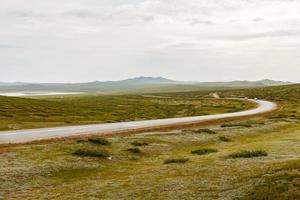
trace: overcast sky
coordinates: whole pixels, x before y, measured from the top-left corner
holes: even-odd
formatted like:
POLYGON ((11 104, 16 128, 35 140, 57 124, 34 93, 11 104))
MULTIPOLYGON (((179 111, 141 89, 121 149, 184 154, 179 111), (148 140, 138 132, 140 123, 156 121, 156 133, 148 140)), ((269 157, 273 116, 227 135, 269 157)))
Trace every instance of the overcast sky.
POLYGON ((98 80, 115 80, 138 76, 163 76, 171 79, 200 81, 255 80, 267 78, 281 80, 300 81, 300 0, 294 0, 0 0, 0 81, 55 82, 80 82, 98 80))

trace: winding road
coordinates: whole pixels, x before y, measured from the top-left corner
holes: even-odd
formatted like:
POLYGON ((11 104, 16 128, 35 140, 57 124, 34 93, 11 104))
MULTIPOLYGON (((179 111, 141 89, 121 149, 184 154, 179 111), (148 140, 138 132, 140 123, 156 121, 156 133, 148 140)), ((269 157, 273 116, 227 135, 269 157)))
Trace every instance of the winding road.
POLYGON ((135 130, 167 126, 171 126, 181 124, 186 124, 199 122, 203 122, 221 119, 236 117, 241 117, 253 115, 266 113, 274 110, 278 107, 275 103, 263 100, 256 100, 250 99, 248 100, 257 103, 257 107, 249 110, 232 113, 218 114, 201 116, 189 117, 177 118, 161 119, 153 120, 135 121, 129 122, 109 123, 103 124, 85 125, 71 126, 50 128, 30 129, 25 130, 5 131, 0 131, 0 144, 18 143, 29 142, 37 140, 57 138, 82 135, 95 134, 95 133, 100 134, 112 133, 117 132, 135 130))

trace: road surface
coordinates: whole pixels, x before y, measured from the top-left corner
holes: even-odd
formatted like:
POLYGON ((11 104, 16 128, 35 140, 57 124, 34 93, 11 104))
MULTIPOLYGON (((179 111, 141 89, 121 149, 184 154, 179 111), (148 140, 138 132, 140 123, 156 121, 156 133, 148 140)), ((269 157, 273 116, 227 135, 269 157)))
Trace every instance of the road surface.
POLYGON ((249 110, 232 113, 219 114, 200 116, 191 117, 175 118, 163 119, 151 120, 137 121, 127 122, 111 123, 101 124, 87 125, 71 126, 63 127, 47 128, 33 129, 10 131, 0 131, 0 144, 17 143, 28 142, 38 140, 56 138, 72 136, 85 135, 97 133, 102 134, 121 131, 126 131, 142 129, 159 127, 164 126, 170 126, 180 124, 185 124, 199 122, 203 122, 226 118, 247 116, 269 112, 274 110, 278 107, 275 103, 267 101, 261 100, 248 100, 259 104, 256 108, 249 110))

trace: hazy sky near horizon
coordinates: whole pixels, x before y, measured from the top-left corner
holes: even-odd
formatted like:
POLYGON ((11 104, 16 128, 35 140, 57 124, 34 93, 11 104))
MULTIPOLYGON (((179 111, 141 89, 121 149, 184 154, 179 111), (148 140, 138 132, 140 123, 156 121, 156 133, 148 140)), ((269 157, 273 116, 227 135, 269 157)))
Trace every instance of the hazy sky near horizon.
POLYGON ((294 0, 0 0, 0 82, 9 81, 48 82, 80 82, 98 80, 116 80, 139 76, 163 76, 171 79, 201 81, 255 80, 267 78, 300 82, 300 0, 294 0))

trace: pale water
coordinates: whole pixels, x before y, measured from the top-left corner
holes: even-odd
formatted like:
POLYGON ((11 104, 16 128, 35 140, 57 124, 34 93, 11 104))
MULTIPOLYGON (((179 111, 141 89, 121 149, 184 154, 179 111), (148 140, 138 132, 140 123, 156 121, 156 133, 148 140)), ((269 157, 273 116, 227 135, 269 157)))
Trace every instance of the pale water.
POLYGON ((79 92, 0 92, 0 96, 10 96, 14 97, 31 96, 41 96, 58 95, 65 95, 80 94, 79 92))

